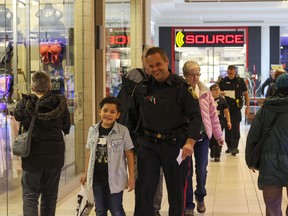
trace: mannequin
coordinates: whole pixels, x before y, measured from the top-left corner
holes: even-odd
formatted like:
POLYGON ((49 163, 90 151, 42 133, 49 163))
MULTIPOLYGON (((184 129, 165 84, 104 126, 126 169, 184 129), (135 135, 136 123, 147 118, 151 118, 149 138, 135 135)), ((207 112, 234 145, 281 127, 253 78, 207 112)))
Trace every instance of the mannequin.
POLYGON ((59 30, 64 29, 64 24, 59 20, 63 17, 63 13, 59 10, 53 7, 52 3, 46 3, 43 9, 40 9, 35 15, 39 18, 40 28, 40 29, 49 30, 47 29, 54 30, 59 30))
MULTIPOLYGON (((4 4, 0 4, 0 29, 12 30, 13 18, 13 13, 7 8, 6 8, 4 4)), ((17 24, 21 23, 20 22, 20 20, 17 16, 17 24)))

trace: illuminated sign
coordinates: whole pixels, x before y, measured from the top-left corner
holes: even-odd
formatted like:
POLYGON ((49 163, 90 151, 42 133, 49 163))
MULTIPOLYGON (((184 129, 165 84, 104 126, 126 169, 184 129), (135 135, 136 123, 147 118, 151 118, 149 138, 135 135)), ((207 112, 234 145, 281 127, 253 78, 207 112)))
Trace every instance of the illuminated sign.
POLYGON ((214 32, 190 32, 176 31, 176 35, 175 40, 176 47, 211 47, 234 46, 240 46, 240 47, 244 45, 244 33, 243 31, 221 32, 216 31, 214 32))
POLYGON ((112 45, 122 45, 127 46, 125 45, 130 44, 130 36, 124 35, 118 35, 116 36, 110 36, 109 39, 109 44, 112 45))

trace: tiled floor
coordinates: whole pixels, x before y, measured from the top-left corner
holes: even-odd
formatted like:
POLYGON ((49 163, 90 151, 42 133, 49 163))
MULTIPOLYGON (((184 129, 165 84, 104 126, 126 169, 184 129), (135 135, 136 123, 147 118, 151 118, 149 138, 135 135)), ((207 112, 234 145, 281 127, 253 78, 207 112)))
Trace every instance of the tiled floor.
MULTIPOLYGON (((207 209, 205 214, 197 214, 195 215, 216 216, 258 216, 265 215, 265 207, 261 191, 258 190, 257 181, 258 173, 254 173, 247 168, 245 163, 244 154, 245 145, 247 132, 248 132, 249 126, 242 124, 241 127, 241 141, 239 147, 240 153, 235 157, 224 153, 226 146, 223 147, 222 151, 221 162, 217 163, 210 161, 208 167, 207 190, 208 194, 205 200, 207 209)), ((77 189, 58 204, 57 212, 56 216, 66 216, 75 215, 76 199, 76 194, 79 189, 77 189)), ((124 206, 127 216, 133 216, 134 200, 134 193, 127 193, 125 190, 124 197, 124 206)), ((162 216, 168 216, 168 207, 167 192, 164 190, 161 213, 162 216)), ((283 212, 288 202, 286 192, 283 195, 284 199, 282 204, 283 212)), ((95 213, 91 213, 90 215, 95 215, 95 213)))

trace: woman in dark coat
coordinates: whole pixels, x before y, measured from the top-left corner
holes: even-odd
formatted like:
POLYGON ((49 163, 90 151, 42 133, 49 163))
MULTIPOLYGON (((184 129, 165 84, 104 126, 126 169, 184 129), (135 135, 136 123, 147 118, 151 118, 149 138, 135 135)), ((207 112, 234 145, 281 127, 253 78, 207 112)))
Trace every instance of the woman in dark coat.
POLYGON ((23 170, 21 183, 22 183, 23 208, 24 216, 38 216, 38 200, 41 194, 41 199, 40 216, 54 216, 56 207, 58 191, 58 187, 62 168, 64 164, 64 159, 65 145, 63 135, 68 134, 70 129, 70 115, 67 107, 67 103, 65 97, 51 94, 50 90, 51 84, 50 76, 44 72, 35 72, 32 77, 32 89, 33 93, 29 95, 24 95, 17 105, 14 111, 15 119, 21 122, 26 132, 29 129, 31 117, 34 113, 36 103, 39 99, 39 105, 38 112, 36 116, 35 125, 32 132, 31 149, 30 155, 26 158, 22 158, 22 168, 23 170))
MULTIPOLYGON (((272 118, 275 113, 277 114, 276 120, 271 128, 270 134, 264 143, 261 151, 261 155, 259 171, 258 184, 259 189, 263 191, 263 195, 266 207, 266 216, 281 216, 282 214, 281 208, 282 200, 282 189, 286 188, 288 194, 288 115, 288 74, 285 73, 279 76, 276 80, 275 85, 277 90, 274 96, 267 98, 264 103, 265 108, 261 108, 257 113, 252 123, 247 137, 246 148, 246 154, 251 153, 251 150, 261 137, 262 124, 272 118)), ((288 205, 286 211, 286 215, 288 215, 288 205)))

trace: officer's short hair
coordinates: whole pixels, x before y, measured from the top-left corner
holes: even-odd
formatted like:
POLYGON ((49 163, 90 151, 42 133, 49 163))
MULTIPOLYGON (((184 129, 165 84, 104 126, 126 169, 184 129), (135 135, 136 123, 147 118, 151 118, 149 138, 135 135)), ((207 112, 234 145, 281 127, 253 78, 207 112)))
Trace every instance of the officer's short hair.
POLYGON ((39 93, 44 93, 50 90, 51 84, 51 79, 48 73, 43 71, 35 71, 32 77, 32 81, 31 86, 33 91, 39 93))
POLYGON ((228 68, 228 70, 236 69, 235 65, 229 65, 228 68))
POLYGON ((188 75, 189 71, 194 70, 196 70, 200 72, 200 66, 197 62, 193 60, 188 60, 190 61, 186 61, 183 66, 182 71, 183 71, 183 75, 186 76, 188 75))
POLYGON ((146 58, 150 55, 152 55, 158 53, 159 53, 163 60, 164 60, 168 59, 167 55, 163 49, 159 47, 153 47, 149 49, 146 54, 146 58))
POLYGON ((101 110, 103 108, 105 104, 115 104, 116 106, 117 111, 120 112, 121 104, 120 100, 117 98, 112 96, 108 96, 104 98, 100 101, 99 106, 101 110))

